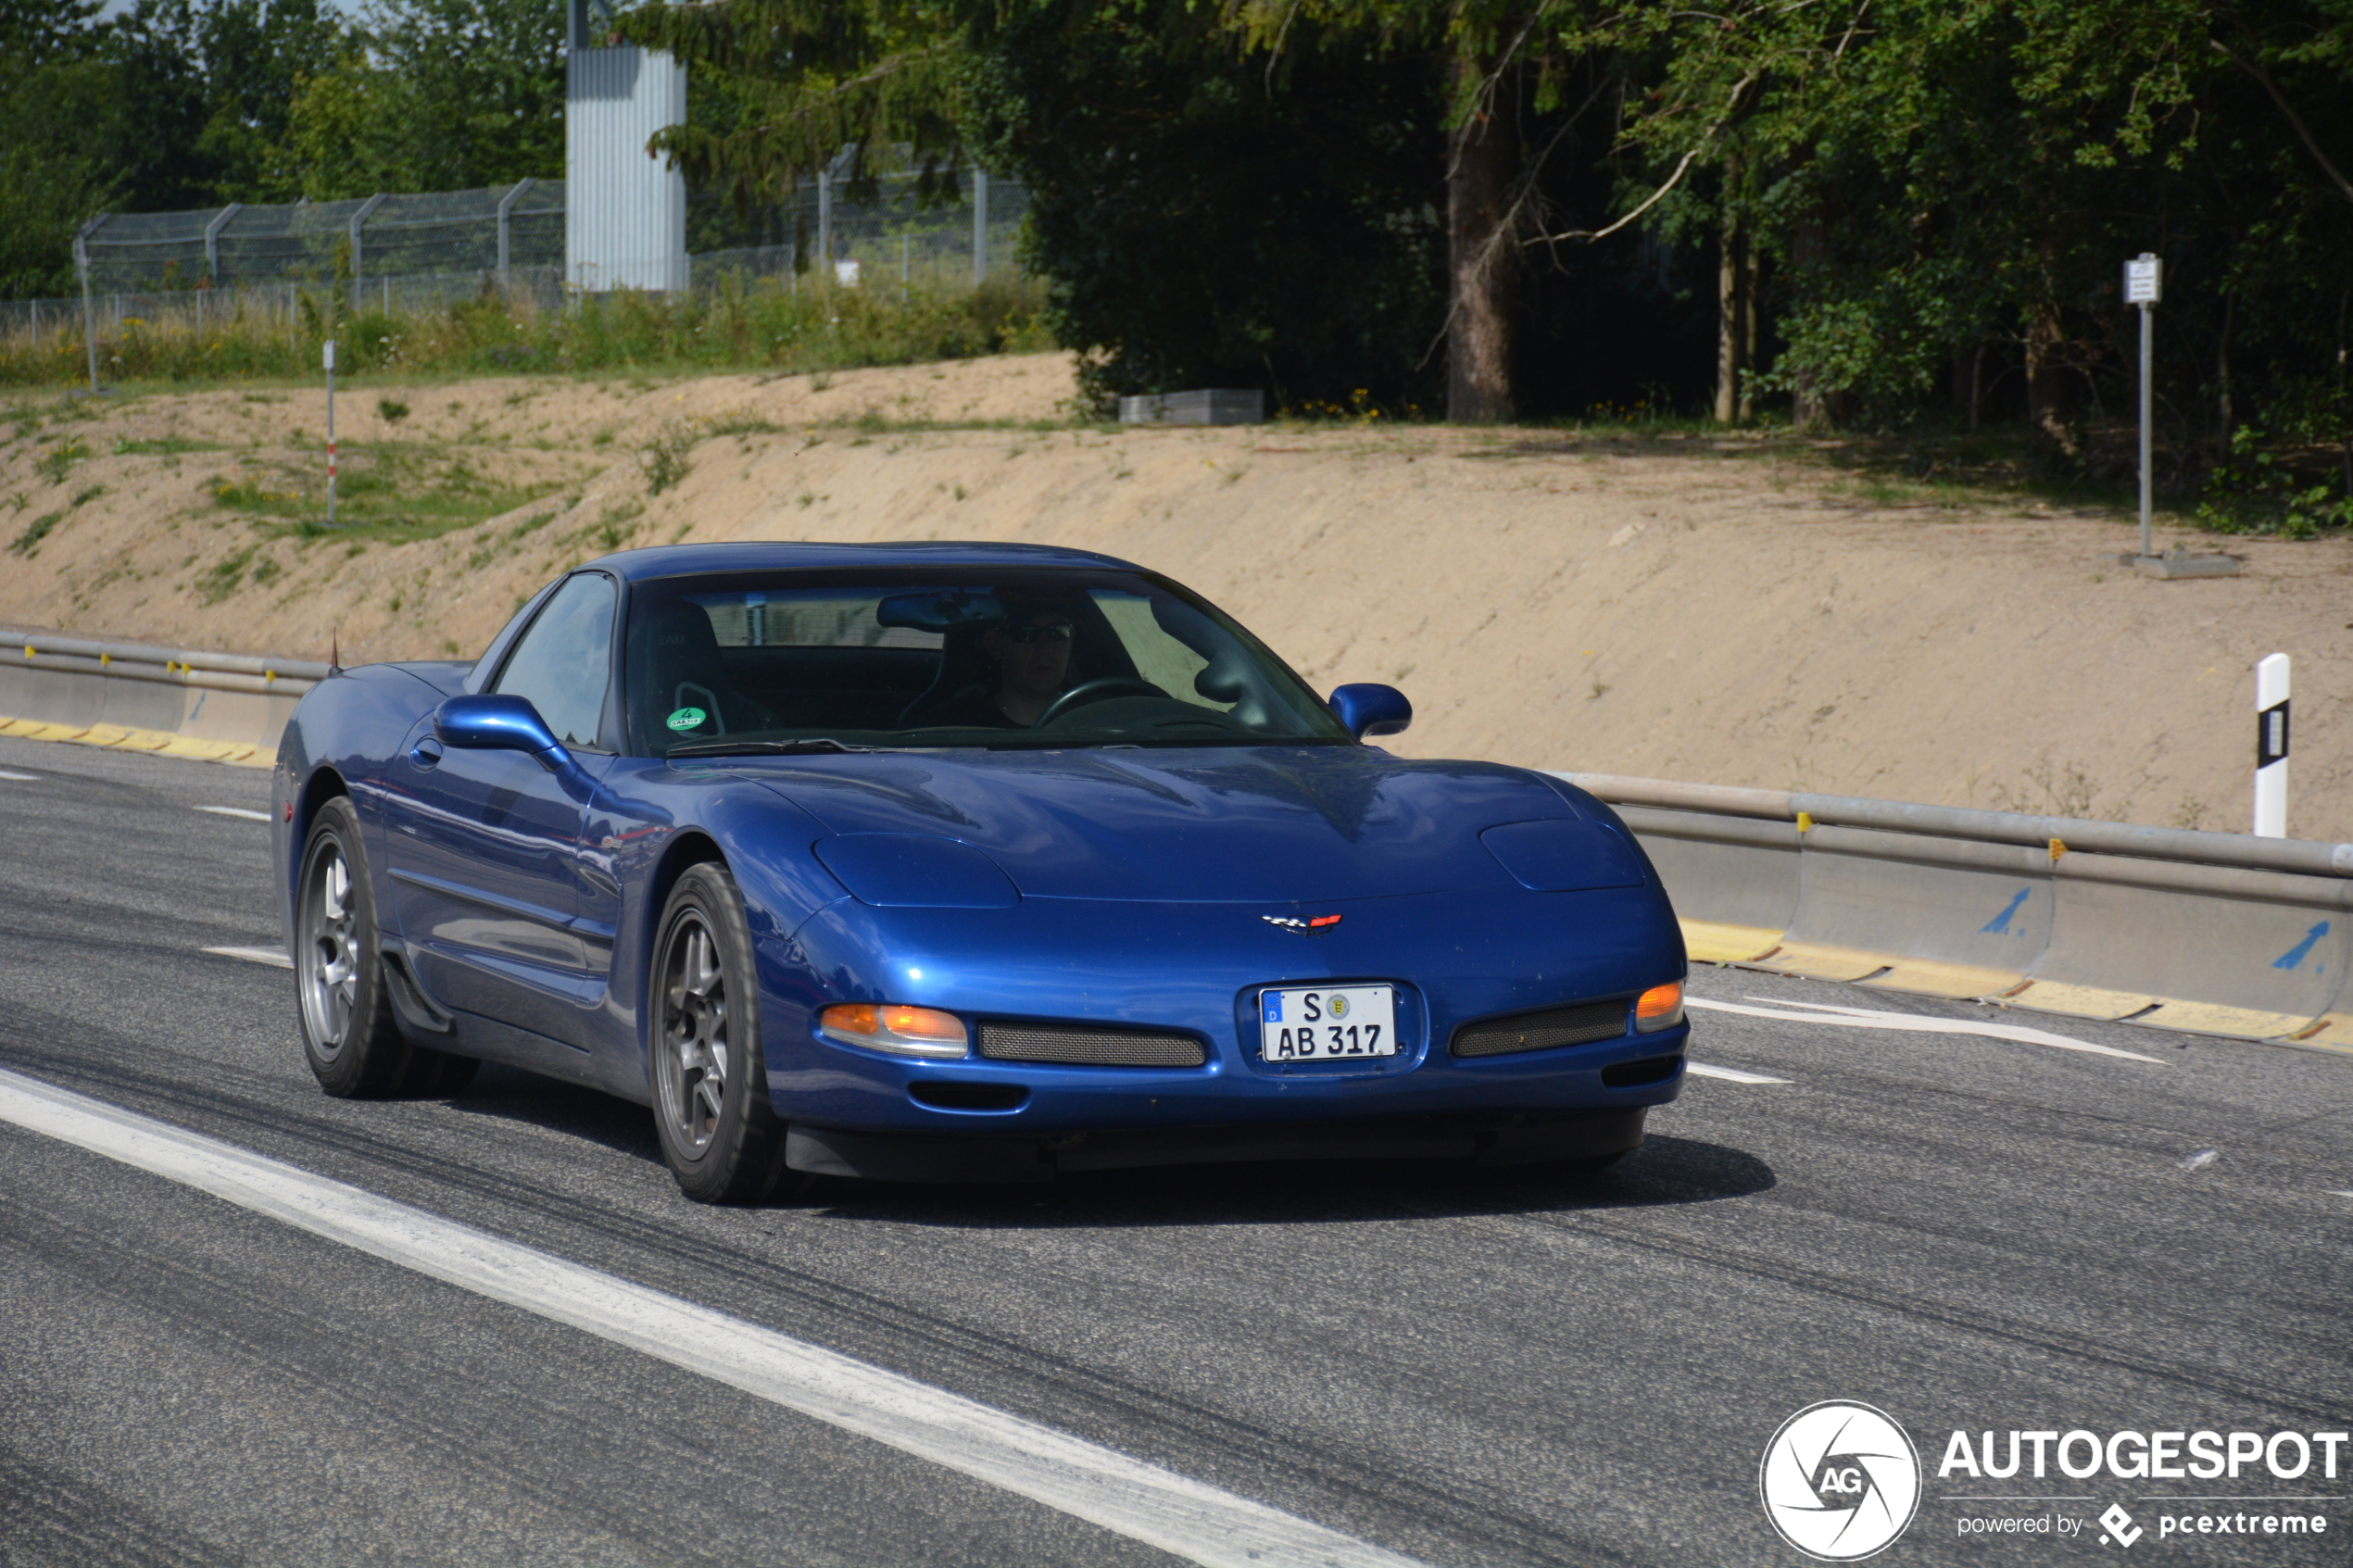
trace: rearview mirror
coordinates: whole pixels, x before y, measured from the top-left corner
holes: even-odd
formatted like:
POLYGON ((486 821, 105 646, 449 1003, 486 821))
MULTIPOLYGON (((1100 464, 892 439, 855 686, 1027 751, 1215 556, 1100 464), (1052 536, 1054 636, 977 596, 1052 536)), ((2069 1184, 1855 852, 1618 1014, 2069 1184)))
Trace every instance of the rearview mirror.
POLYGON ((1412 706, 1403 694, 1391 686, 1376 684, 1353 684, 1337 687, 1327 701, 1345 726, 1359 739, 1400 734, 1407 729, 1412 720, 1412 706))
POLYGON ((529 701, 516 695, 486 694, 449 697, 434 712, 434 734, 447 746, 470 749, 510 749, 530 752, 553 770, 571 763, 570 755, 529 701))

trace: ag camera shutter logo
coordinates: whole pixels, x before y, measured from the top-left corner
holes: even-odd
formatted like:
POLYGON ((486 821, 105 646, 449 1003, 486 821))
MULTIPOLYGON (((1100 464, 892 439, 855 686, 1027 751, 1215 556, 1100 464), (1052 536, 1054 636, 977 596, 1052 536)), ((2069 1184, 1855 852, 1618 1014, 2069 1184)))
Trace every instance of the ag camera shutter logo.
POLYGON ((1834 1399, 1807 1407, 1786 1420, 1768 1444, 1760 1469, 1760 1493, 1768 1518, 1785 1541, 1809 1557, 1827 1562, 1852 1562, 1870 1557, 1894 1542, 1912 1521, 1919 1498, 1922 1475, 1917 1450, 1900 1424, 1871 1406, 1834 1399))

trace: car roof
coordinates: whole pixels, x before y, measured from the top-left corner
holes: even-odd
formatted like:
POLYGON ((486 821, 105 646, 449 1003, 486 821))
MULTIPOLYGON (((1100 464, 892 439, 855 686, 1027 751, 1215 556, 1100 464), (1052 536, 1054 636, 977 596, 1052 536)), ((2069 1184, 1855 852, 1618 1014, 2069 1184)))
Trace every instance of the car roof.
POLYGON ((883 543, 756 542, 683 545, 623 551, 588 562, 631 583, 689 574, 745 571, 875 568, 1007 566, 1142 570, 1126 561, 1098 553, 1048 546, 984 542, 917 541, 883 543))

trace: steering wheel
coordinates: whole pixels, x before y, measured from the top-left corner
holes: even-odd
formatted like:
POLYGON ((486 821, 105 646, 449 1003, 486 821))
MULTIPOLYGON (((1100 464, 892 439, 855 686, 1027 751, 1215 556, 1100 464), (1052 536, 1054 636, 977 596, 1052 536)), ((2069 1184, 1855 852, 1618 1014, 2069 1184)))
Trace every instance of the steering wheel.
POLYGON ((1034 727, 1043 728, 1076 708, 1120 695, 1145 696, 1165 697, 1167 694, 1152 683, 1135 677, 1114 675, 1090 680, 1061 695, 1039 716, 1034 727))

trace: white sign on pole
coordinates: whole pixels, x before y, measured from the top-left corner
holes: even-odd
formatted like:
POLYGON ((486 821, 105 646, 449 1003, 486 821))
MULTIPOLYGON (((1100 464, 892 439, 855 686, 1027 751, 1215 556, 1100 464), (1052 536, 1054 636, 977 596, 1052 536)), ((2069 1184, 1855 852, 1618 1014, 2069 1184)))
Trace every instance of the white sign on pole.
POLYGON ((335 343, 332 340, 326 340, 322 345, 322 368, 331 372, 335 367, 335 343))
POLYGON ((2160 303, 2160 261, 2153 253, 2145 253, 2139 257, 2125 263, 2125 300, 2129 305, 2148 306, 2160 303))

